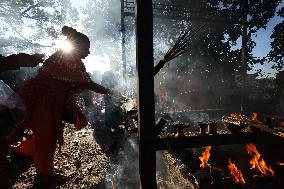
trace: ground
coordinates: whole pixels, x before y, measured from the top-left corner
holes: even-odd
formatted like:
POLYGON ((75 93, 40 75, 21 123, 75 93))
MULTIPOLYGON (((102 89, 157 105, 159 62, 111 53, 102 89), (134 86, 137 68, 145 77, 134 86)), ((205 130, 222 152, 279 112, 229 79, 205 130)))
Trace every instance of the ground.
MULTIPOLYGON (((67 125, 64 130, 64 144, 56 153, 55 163, 56 167, 62 170, 64 175, 69 177, 69 180, 64 184, 60 186, 50 186, 45 188, 59 188, 66 189, 73 188, 84 189, 82 188, 99 189, 134 189, 139 188, 139 176, 138 147, 136 134, 128 135, 124 133, 120 135, 109 132, 105 132, 104 129, 94 129, 89 127, 77 132, 75 132, 71 129, 72 125, 67 125)), ((207 189, 209 185, 208 180, 204 180, 205 176, 208 175, 208 169, 201 170, 199 167, 199 157, 204 148, 198 148, 194 149, 170 149, 167 151, 157 151, 157 184, 159 189, 195 189, 199 185, 203 183, 207 189)), ((211 176, 214 181, 222 182, 221 186, 232 188, 240 187, 233 184, 227 169, 227 161, 229 157, 236 163, 243 172, 246 180, 256 181, 251 177, 253 173, 261 174, 259 172, 249 169, 249 157, 246 152, 245 145, 231 145, 225 146, 212 147, 210 161, 211 165, 210 174, 215 173, 211 176), (227 179, 228 183, 224 183, 223 179, 227 179)), ((23 189, 34 188, 44 188, 44 187, 36 185, 36 174, 35 169, 32 165, 32 159, 13 155, 9 160, 11 161, 10 170, 7 174, 9 178, 8 186, 3 188, 23 189)), ((283 160, 276 148, 258 146, 264 157, 270 165, 277 160, 283 160)), ((282 170, 278 165, 277 176, 284 175, 282 170)), ((247 189, 257 185, 252 183, 247 185, 243 188, 247 189)), ((274 189, 276 188, 269 180, 266 184, 274 189)), ((266 180, 261 177, 261 181, 266 180)), ((258 185, 262 182, 257 181, 258 185)))
MULTIPOLYGON (((123 139, 124 143, 118 144, 114 138, 116 136, 110 133, 106 133, 102 130, 99 129, 95 131, 90 127, 77 132, 74 132, 68 124, 64 131, 64 144, 61 148, 61 150, 57 149, 55 160, 56 167, 62 170, 64 175, 70 178, 66 183, 60 186, 53 185, 51 186, 38 186, 35 181, 36 179, 36 172, 34 167, 32 164, 32 159, 19 156, 10 157, 11 165, 10 170, 9 188, 17 189, 40 188, 79 188, 77 189, 85 188, 112 189, 139 188, 138 146, 135 133, 123 139), (115 155, 109 153, 105 153, 111 145, 122 145, 121 146, 115 155)), ((168 189, 169 188, 184 188, 185 185, 188 188, 193 188, 193 185, 181 174, 179 169, 170 163, 165 166, 164 161, 169 162, 173 161, 172 157, 169 153, 163 152, 157 152, 157 178, 158 188, 168 189)))
MULTIPOLYGON (((94 187, 104 181, 105 176, 110 163, 109 158, 102 151, 100 145, 93 140, 93 129, 89 128, 83 130, 78 132, 71 131, 67 126, 64 131, 64 144, 61 148, 61 150, 58 149, 56 153, 55 162, 56 167, 62 170, 64 175, 70 177, 69 181, 64 184, 59 188, 89 188, 94 187)), ((28 158, 17 157, 17 160, 12 161, 16 163, 11 164, 13 172, 12 174, 20 173, 15 180, 11 179, 10 184, 11 188, 18 189, 33 188, 36 174, 35 169, 29 162, 30 162, 28 158), (27 165, 24 169, 24 164, 27 165)), ((50 188, 56 188, 55 186, 50 188)))

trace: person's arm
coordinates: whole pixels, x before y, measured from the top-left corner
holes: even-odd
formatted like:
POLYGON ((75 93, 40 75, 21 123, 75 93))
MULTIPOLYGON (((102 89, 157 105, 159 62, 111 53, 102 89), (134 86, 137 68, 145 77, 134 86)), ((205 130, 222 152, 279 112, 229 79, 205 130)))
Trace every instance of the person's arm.
POLYGON ((37 66, 40 62, 43 62, 44 55, 42 54, 36 54, 32 55, 23 53, 18 53, 20 54, 13 54, 6 57, 5 57, 1 55, 0 62, 0 71, 15 70, 17 70, 21 68, 22 67, 33 67, 37 66))
POLYGON ((125 99, 125 97, 119 92, 115 90, 114 90, 104 87, 103 86, 91 81, 92 82, 76 82, 72 84, 74 84, 79 87, 79 88, 84 90, 85 89, 90 90, 94 92, 102 94, 106 94, 111 95, 117 98, 123 100, 121 99, 125 99))
POLYGON ((113 95, 114 93, 114 91, 94 82, 90 82, 86 83, 81 84, 81 87, 85 87, 83 88, 86 89, 93 91, 97 93, 106 94, 113 95))
POLYGON ((97 93, 104 94, 114 95, 116 93, 113 90, 106 88, 101 85, 98 84, 94 82, 75 82, 74 84, 78 86, 80 87, 78 88, 90 90, 97 93))

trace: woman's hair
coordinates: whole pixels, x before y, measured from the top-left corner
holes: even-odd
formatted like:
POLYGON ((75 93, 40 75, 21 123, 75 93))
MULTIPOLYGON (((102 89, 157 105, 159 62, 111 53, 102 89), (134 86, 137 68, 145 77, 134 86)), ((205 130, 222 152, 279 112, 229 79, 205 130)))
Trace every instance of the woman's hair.
POLYGON ((77 32, 77 30, 71 27, 65 26, 62 28, 62 34, 68 37, 66 38, 74 43, 90 43, 89 38, 85 35, 83 33, 77 32))

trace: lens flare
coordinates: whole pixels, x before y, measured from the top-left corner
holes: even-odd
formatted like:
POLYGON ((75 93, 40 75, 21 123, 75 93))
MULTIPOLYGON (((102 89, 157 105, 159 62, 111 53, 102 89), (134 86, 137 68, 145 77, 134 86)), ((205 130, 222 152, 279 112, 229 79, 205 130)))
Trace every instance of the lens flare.
POLYGON ((65 36, 59 36, 59 37, 55 42, 56 48, 62 50, 63 52, 70 53, 74 48, 74 47, 71 41, 67 40, 67 37, 65 36))
POLYGON ((65 52, 67 52, 67 53, 72 51, 73 47, 71 42, 66 40, 61 40, 63 41, 59 41, 58 46, 59 48, 65 52))

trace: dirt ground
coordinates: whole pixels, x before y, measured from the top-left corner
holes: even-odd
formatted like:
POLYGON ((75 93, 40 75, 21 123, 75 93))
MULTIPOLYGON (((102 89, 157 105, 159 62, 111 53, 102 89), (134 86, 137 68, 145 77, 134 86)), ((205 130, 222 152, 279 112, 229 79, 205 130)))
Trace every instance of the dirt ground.
MULTIPOLYGON (((38 185, 36 175, 36 171, 32 163, 32 159, 17 155, 13 155, 9 157, 10 163, 8 171, 6 175, 6 185, 1 188, 23 189, 38 188, 42 189, 47 188, 60 188, 65 189, 74 188, 79 189, 83 188, 100 189, 134 189, 139 188, 138 146, 135 135, 124 139, 124 143, 118 144, 117 141, 111 133, 105 133, 101 130, 95 130, 90 127, 74 133, 68 124, 64 131, 64 144, 61 148, 61 150, 57 149, 55 160, 55 166, 63 171, 63 175, 69 178, 67 182, 61 185, 38 185), (122 146, 115 155, 107 153, 113 145, 120 145, 122 146)), ((158 188, 164 189, 177 188, 194 188, 190 181, 182 176, 179 169, 170 164, 165 165, 163 161, 174 161, 168 153, 161 152, 157 154, 158 158, 157 179, 158 188)))
MULTIPOLYGON (((104 179, 108 168, 110 163, 109 159, 103 151, 98 143, 94 142, 93 137, 93 129, 89 128, 84 129, 78 132, 71 131, 71 130, 68 126, 64 131, 64 144, 61 148, 61 152, 59 149, 56 152, 55 162, 55 166, 63 171, 63 175, 68 176, 69 180, 64 184, 60 186, 49 186, 45 188, 98 188, 98 187, 104 179)), ((44 188, 36 186, 36 172, 34 167, 32 164, 32 159, 14 155, 10 157, 10 161, 11 161, 9 170, 10 170, 7 174, 6 181, 8 181, 8 185, 6 187, 15 189, 36 188, 44 188)))
MULTIPOLYGON (((37 184, 36 172, 31 158, 25 158, 22 156, 13 155, 9 157, 10 166, 6 174, 6 184, 3 188, 21 189, 38 188, 42 189, 47 188, 60 188, 64 189, 75 188, 81 189, 85 188, 92 189, 134 189, 139 188, 138 146, 135 134, 125 136, 123 133, 119 136, 113 133, 98 129, 94 130, 91 126, 75 133, 70 127, 73 125, 67 125, 64 130, 64 145, 56 151, 55 166, 63 171, 63 175, 67 176, 70 179, 65 183, 59 186, 53 185, 45 186, 37 184)), ((198 157, 201 153, 203 149, 189 149, 162 151, 157 151, 157 184, 159 189, 197 189, 200 179, 204 173, 199 167, 199 161, 198 157)), ((223 146, 213 148, 210 160, 212 167, 218 168, 219 180, 229 176, 226 163, 228 157, 237 162, 241 169, 246 172, 251 174, 248 164, 249 158, 245 152, 244 146, 237 145, 223 146)), ((269 164, 277 160, 283 160, 283 156, 277 153, 277 149, 269 147, 263 149, 259 146, 261 151, 263 152, 264 158, 268 160, 272 158, 269 164), (275 154, 276 159, 272 157, 271 154, 275 154)), ((283 168, 277 171, 279 177, 283 172, 283 168)), ((248 174, 245 178, 248 179, 248 174)))

